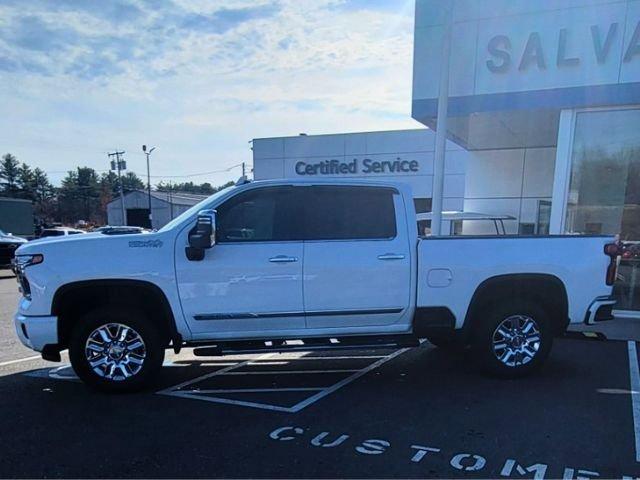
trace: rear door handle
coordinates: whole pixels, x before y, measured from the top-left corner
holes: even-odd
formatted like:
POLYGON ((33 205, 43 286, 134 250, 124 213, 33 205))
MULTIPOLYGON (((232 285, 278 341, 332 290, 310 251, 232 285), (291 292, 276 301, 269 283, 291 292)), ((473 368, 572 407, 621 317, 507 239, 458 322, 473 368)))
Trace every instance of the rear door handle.
POLYGON ((405 255, 401 254, 385 253, 387 254, 378 255, 377 259, 382 260, 401 260, 405 258, 405 255))
POLYGON ((297 262, 298 258, 296 257, 283 255, 279 255, 274 257, 269 258, 269 262, 274 263, 288 263, 297 262))

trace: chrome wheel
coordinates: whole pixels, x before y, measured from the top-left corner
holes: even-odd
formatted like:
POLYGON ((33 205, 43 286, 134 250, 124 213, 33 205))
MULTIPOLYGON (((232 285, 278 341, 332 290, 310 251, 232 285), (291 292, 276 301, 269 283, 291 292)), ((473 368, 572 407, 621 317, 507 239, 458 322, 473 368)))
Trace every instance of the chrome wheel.
POLYGON ((116 381, 123 381, 139 373, 143 366, 147 353, 145 344, 140 334, 131 327, 118 323, 109 323, 96 328, 88 337, 85 347, 85 357, 91 369, 99 376, 106 379, 116 381))
POLYGON ((494 331, 492 340, 493 352, 497 359, 505 365, 509 367, 514 367, 526 364, 533 360, 540 348, 541 344, 541 336, 539 328, 534 319, 525 315, 512 315, 502 321, 494 331))

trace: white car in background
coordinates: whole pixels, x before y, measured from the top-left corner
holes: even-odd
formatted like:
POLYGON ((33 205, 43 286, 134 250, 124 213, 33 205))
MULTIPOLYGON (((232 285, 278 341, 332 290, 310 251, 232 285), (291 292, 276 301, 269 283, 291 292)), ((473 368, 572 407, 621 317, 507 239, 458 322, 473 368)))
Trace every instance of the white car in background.
POLYGON ((43 230, 39 238, 57 237, 80 234, 85 234, 85 231, 68 227, 55 227, 53 228, 47 228, 43 230))

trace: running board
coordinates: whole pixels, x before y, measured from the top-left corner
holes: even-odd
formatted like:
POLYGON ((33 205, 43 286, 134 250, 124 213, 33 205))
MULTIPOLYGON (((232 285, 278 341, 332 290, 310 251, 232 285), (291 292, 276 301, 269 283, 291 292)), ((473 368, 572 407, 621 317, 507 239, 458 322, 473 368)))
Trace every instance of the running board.
POLYGON ((372 349, 417 347, 420 343, 418 339, 412 335, 402 335, 398 336, 357 336, 345 337, 294 339, 253 340, 243 341, 228 341, 206 346, 190 345, 194 347, 193 354, 200 357, 217 356, 236 354, 275 352, 302 352, 324 350, 372 349))

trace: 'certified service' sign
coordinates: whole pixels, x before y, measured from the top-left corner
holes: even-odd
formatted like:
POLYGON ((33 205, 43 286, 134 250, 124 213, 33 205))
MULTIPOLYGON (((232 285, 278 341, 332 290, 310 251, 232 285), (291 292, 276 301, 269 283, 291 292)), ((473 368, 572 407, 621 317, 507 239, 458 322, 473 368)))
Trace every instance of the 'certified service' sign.
POLYGON ((395 175, 400 174, 415 173, 419 172, 419 162, 416 160, 404 160, 398 157, 394 160, 387 160, 379 161, 368 158, 360 159, 356 158, 346 161, 340 161, 335 159, 316 161, 299 161, 294 165, 296 175, 313 176, 318 175, 339 176, 343 175, 378 174, 395 175))

